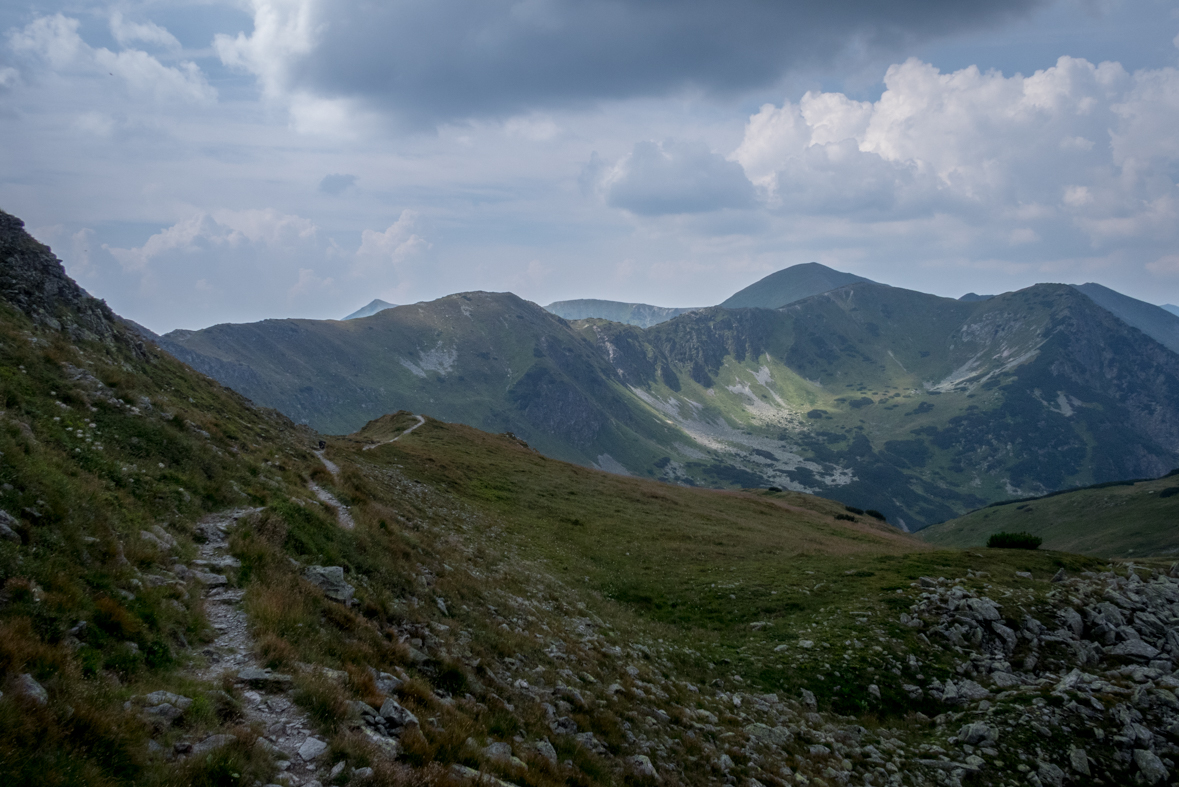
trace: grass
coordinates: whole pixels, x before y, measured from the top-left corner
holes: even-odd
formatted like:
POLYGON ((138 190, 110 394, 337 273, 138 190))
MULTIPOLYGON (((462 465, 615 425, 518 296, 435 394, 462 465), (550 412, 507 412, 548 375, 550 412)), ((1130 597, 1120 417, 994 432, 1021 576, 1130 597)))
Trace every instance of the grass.
POLYGON ((965 548, 983 545, 991 534, 1001 531, 1025 531, 1043 539, 1044 548, 1105 557, 1133 558, 1179 554, 1179 531, 1173 526, 1179 513, 1179 497, 1167 491, 1179 487, 1179 482, 1173 476, 1158 479, 1075 491, 1043 498, 987 507, 923 530, 918 535, 931 544, 965 548))

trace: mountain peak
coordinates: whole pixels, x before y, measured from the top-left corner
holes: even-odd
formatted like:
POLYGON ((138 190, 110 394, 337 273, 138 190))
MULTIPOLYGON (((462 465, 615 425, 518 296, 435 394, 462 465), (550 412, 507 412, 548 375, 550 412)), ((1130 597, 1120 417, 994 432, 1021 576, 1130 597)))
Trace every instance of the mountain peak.
POLYGON ((816 262, 795 265, 775 272, 736 293, 719 305, 724 308, 779 308, 793 302, 854 283, 874 283, 868 279, 856 275, 838 271, 816 262))
POLYGON ((343 320, 351 320, 371 316, 387 309, 394 308, 396 304, 389 303, 381 299, 374 299, 365 306, 350 314, 343 318, 343 320))

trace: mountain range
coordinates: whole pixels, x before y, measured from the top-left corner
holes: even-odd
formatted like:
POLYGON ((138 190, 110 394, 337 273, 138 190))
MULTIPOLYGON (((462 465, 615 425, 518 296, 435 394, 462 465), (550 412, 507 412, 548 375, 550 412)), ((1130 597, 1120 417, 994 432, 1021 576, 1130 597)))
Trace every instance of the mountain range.
POLYGON ((1000 500, 1113 480, 1161 475, 1179 464, 1179 356, 1171 350, 1179 317, 1095 285, 1038 285, 1013 293, 957 300, 881 285, 813 263, 779 271, 733 297, 758 307, 694 309, 646 328, 598 318, 567 320, 508 293, 463 293, 347 321, 275 320, 170 333, 156 340, 178 358, 256 401, 322 431, 347 434, 383 412, 405 409, 495 432, 513 432, 548 455, 617 472, 700 486, 780 488, 826 495, 855 507, 880 511, 898 526, 915 530, 1000 500))

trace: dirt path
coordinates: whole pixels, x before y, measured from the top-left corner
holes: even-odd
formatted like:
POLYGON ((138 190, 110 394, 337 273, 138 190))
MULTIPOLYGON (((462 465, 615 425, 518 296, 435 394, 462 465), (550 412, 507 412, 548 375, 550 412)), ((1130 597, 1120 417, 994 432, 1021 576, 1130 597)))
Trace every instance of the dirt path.
MULTIPOLYGON (((243 689, 245 719, 263 731, 260 746, 271 749, 284 772, 285 782, 292 787, 304 787, 329 780, 326 766, 327 743, 311 732, 312 724, 306 713, 292 701, 292 676, 273 673, 265 668, 254 655, 254 641, 249 632, 247 617, 240 604, 245 590, 229 588, 221 571, 239 564, 228 552, 228 531, 237 521, 260 509, 238 509, 207 517, 196 526, 207 540, 200 548, 200 558, 193 562, 193 570, 204 585, 205 612, 210 624, 220 633, 216 640, 201 650, 209 665, 196 673, 197 678, 219 685, 228 672, 243 689)), ((216 745, 216 740, 201 743, 216 745)))
POLYGON ((425 423, 425 418, 420 415, 413 416, 418 419, 418 422, 405 430, 399 435, 393 438, 370 445, 363 446, 362 450, 370 450, 385 444, 398 441, 403 437, 407 435, 425 423))

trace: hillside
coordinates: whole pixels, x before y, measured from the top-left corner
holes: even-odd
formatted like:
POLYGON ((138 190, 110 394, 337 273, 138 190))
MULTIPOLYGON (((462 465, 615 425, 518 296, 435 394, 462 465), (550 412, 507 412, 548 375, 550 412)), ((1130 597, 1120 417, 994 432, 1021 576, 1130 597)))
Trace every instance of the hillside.
POLYGON ((1162 624, 1179 614, 1179 582, 1159 563, 1111 566, 1067 553, 938 550, 827 500, 784 491, 718 492, 613 475, 547 458, 516 438, 401 412, 376 418, 355 435, 325 439, 250 404, 145 343, 65 276, 58 261, 0 213, 0 392, 3 397, 0 556, 0 753, 5 785, 459 785, 491 782, 522 787, 740 784, 785 785, 1007 783, 1030 772, 1043 783, 1061 783, 1066 773, 1110 783, 1166 782, 1176 755, 1173 661, 1179 649, 1162 624))
POLYGON ((592 299, 579 299, 575 300, 558 301, 545 306, 546 310, 567 320, 599 318, 644 328, 661 323, 692 310, 691 308, 661 307, 638 303, 629 303, 592 299))
POLYGON ((868 279, 832 269, 819 263, 812 262, 792 266, 773 273, 734 294, 720 304, 722 308, 732 309, 741 308, 763 308, 776 309, 803 299, 845 286, 857 283, 871 283, 868 279))
POLYGON ((1155 480, 1120 482, 1038 498, 994 505, 925 529, 919 536, 931 544, 967 548, 983 545, 995 532, 1027 532, 1043 538, 1045 548, 1101 556, 1135 557, 1145 555, 1179 555, 1179 529, 1174 525, 1179 517, 1179 480, 1173 473, 1155 480))

